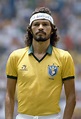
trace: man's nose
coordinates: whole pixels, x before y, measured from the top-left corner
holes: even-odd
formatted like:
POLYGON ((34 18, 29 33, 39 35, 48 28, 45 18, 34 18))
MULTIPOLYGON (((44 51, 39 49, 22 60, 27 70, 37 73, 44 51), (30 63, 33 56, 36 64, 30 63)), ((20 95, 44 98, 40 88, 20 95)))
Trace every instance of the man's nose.
POLYGON ((39 26, 39 29, 43 29, 43 25, 41 23, 39 26))

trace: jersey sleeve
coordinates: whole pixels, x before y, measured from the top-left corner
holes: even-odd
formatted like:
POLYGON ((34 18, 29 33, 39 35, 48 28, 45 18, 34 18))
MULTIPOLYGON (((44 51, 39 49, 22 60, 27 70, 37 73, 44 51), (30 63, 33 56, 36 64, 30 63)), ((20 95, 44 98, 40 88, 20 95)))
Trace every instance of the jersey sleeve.
POLYGON ((12 52, 9 57, 6 65, 6 72, 7 78, 17 79, 17 66, 16 57, 14 52, 12 52))
POLYGON ((69 52, 66 51, 66 52, 63 57, 62 64, 62 77, 63 81, 69 79, 73 79, 75 76, 75 72, 74 63, 72 57, 69 53, 69 52))

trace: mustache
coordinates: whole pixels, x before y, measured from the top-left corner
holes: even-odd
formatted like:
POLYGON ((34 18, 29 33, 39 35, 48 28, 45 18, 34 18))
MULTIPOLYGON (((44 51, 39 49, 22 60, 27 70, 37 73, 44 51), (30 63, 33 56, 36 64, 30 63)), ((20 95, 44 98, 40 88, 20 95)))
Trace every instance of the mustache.
POLYGON ((46 35, 47 34, 43 31, 39 31, 35 34, 38 35, 36 34, 42 33, 46 35))

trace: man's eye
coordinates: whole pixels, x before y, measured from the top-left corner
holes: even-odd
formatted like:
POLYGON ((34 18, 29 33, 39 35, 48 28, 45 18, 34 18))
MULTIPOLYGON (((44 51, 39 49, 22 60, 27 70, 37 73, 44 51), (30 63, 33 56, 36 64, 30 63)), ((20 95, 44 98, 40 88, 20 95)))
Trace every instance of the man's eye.
POLYGON ((48 24, 46 23, 44 23, 43 26, 48 26, 48 24))
POLYGON ((38 23, 36 23, 32 25, 36 26, 40 26, 39 25, 38 23))

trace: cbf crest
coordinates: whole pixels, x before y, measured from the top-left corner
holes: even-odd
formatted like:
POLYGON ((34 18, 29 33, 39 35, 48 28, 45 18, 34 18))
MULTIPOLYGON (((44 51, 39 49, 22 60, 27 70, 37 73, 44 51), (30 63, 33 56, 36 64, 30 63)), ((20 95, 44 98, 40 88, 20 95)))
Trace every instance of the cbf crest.
POLYGON ((58 70, 58 66, 55 66, 54 64, 52 65, 48 65, 48 74, 52 77, 54 77, 56 75, 58 70))

